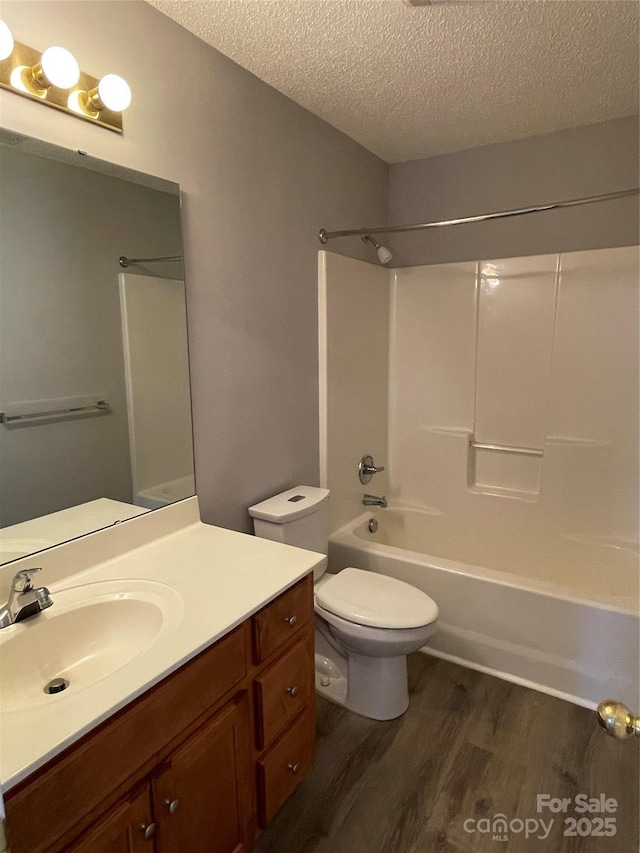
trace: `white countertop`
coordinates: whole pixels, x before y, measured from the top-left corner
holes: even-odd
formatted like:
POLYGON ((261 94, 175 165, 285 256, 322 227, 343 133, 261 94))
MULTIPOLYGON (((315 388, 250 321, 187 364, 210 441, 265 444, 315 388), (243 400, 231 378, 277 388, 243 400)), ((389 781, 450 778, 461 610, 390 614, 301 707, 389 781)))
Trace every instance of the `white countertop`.
POLYGON ((56 596, 74 596, 70 589, 82 585, 82 594, 115 588, 119 579, 125 589, 135 580, 141 589, 164 590, 169 617, 165 627, 147 649, 117 671, 88 686, 74 688, 73 679, 66 691, 46 698, 37 705, 3 712, 0 716, 0 778, 5 792, 118 710, 199 653, 327 559, 323 555, 204 524, 199 519, 196 497, 80 539, 2 568, 5 575, 34 564, 43 566, 36 585, 47 585, 54 604, 38 616, 0 631, 0 691, 2 687, 2 644, 31 629, 38 621, 56 618, 56 596), (92 564, 88 554, 112 556, 92 564), (114 536, 128 549, 117 553, 114 536))

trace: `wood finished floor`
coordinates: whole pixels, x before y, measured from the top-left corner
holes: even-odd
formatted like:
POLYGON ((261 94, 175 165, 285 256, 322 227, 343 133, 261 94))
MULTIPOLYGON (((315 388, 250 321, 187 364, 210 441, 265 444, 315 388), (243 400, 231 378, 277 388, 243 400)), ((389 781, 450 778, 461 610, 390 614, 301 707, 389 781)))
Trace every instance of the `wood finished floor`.
POLYGON ((418 653, 409 657, 410 709, 401 719, 387 722, 369 721, 317 697, 318 756, 313 770, 259 838, 253 853, 485 853, 529 853, 639 853, 639 743, 612 739, 597 727, 594 712, 508 682, 418 653), (493 840, 491 835, 465 833, 464 819, 490 817, 501 811, 510 820, 543 817, 546 824, 553 815, 536 813, 536 794, 573 798, 580 792, 594 797, 603 793, 618 800, 616 837, 564 837, 563 815, 557 815, 547 840, 511 833, 506 841, 493 840))

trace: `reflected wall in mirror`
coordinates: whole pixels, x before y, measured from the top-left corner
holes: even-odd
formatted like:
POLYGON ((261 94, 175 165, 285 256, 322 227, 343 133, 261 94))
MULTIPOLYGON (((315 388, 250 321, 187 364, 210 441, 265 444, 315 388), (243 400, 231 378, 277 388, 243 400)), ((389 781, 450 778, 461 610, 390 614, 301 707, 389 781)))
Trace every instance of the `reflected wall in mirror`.
POLYGON ((123 272, 118 257, 149 258, 182 255, 179 189, 176 185, 31 140, 3 135, 0 148, 0 413, 0 564, 195 493, 184 286, 181 261, 134 264, 123 272))

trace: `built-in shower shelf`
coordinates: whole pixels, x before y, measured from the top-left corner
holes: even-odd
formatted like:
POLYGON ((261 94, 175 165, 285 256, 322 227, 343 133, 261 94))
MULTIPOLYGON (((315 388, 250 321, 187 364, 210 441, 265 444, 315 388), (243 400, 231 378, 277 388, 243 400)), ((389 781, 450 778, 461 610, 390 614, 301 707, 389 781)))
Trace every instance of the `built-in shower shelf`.
POLYGON ((467 465, 468 489, 474 493, 506 497, 533 502, 539 498, 542 471, 542 461, 545 448, 520 446, 476 441, 473 435, 469 435, 467 465))

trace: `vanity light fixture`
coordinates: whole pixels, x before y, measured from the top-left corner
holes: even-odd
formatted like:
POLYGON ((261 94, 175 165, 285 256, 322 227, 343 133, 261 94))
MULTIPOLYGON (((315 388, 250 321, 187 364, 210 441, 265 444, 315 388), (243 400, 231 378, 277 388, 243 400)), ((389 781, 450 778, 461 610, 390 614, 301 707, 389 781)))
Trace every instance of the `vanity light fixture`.
POLYGON ((71 53, 62 47, 54 46, 44 51, 39 62, 30 67, 24 66, 18 66, 12 71, 11 78, 12 85, 25 93, 30 93, 40 98, 46 97, 48 90, 53 86, 62 89, 69 89, 77 83, 80 75, 79 65, 71 53))
POLYGON ((92 118, 97 118, 103 110, 107 109, 116 112, 122 112, 128 107, 131 101, 131 89, 123 78, 115 74, 108 74, 99 81, 97 86, 88 91, 75 91, 69 99, 69 107, 75 111, 79 111, 92 118))
POLYGON ((82 72, 76 60, 68 50, 59 46, 50 47, 41 53, 23 44, 14 41, 11 31, 4 21, 0 21, 0 87, 64 111, 117 132, 122 132, 122 113, 131 103, 131 90, 124 79, 115 74, 108 74, 98 79, 82 72))
POLYGON ((14 50, 14 40, 10 29, 4 21, 0 20, 0 61, 8 58, 14 50))

